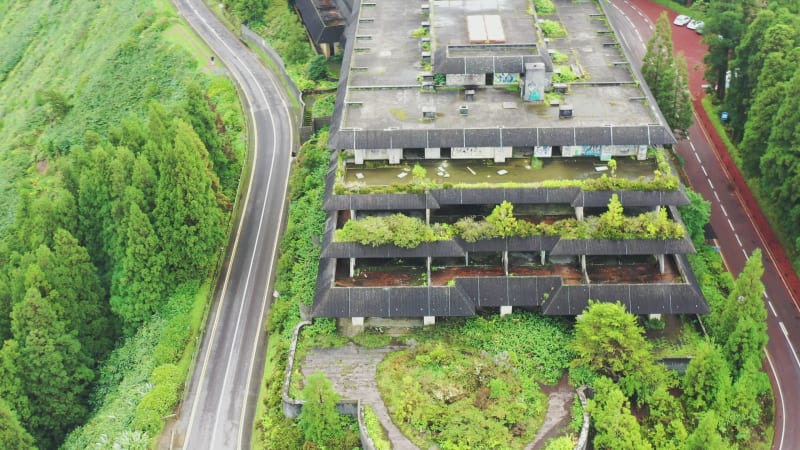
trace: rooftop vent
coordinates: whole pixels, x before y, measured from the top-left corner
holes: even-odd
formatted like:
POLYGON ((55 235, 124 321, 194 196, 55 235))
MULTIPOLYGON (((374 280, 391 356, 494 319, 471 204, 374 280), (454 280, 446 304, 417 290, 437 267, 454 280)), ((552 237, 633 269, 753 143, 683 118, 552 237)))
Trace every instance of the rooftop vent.
POLYGON ((573 117, 573 109, 572 105, 566 104, 559 106, 559 118, 562 119, 568 119, 573 117))
POLYGON ((475 90, 473 89, 468 89, 464 91, 465 95, 465 101, 470 102, 474 100, 475 92, 475 90))
POLYGON ((421 53, 421 57, 423 62, 431 62, 431 52, 429 51, 422 51, 421 53))
POLYGON ((422 117, 425 119, 435 119, 436 115, 436 108, 431 106, 424 106, 426 107, 422 107, 422 117))
POLYGON ((432 81, 423 81, 422 84, 422 89, 427 91, 431 91, 435 90, 435 83, 432 81))
POLYGON ((568 89, 568 85, 564 83, 553 83, 553 88, 556 93, 565 94, 566 94, 568 89))
POLYGON ((430 10, 430 5, 426 3, 424 4, 422 4, 420 10, 421 8, 421 13, 426 15, 429 14, 430 10))
POLYGON ((430 22, 426 21, 422 21, 421 24, 421 28, 427 30, 431 29, 430 28, 430 22))
POLYGON ((459 114, 463 116, 467 116, 469 113, 469 107, 467 104, 463 104, 459 106, 459 114))

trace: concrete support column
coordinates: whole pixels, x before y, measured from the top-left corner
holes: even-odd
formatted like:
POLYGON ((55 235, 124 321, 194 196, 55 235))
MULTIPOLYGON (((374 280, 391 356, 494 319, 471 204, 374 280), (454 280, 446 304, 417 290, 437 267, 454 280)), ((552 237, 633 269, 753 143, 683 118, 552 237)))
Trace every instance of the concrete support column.
POLYGON ((364 325, 364 317, 352 317, 351 319, 353 328, 354 327, 363 327, 364 325))
POLYGON ((584 217, 584 207, 580 206, 576 206, 578 207, 575 207, 575 213, 577 220, 582 221, 584 217))
POLYGON ((430 212, 431 214, 430 208, 426 208, 425 212, 426 214, 426 224, 429 225, 430 225, 430 212))
POLYGON ((357 218, 357 210, 352 209, 351 208, 350 213, 351 220, 356 220, 357 218))
POLYGON ((431 287, 431 267, 432 257, 428 256, 426 259, 427 278, 427 286, 431 287))
POLYGON ((662 314, 649 314, 648 317, 649 320, 662 320, 662 314))
POLYGON ((465 266, 468 266, 469 264, 469 252, 465 252, 465 266))
POLYGON ((508 251, 503 251, 503 255, 502 257, 504 269, 505 277, 509 275, 508 265, 509 267, 508 256, 508 251))
POLYGON ((424 316, 423 319, 423 326, 434 325, 435 323, 435 316, 424 316))
POLYGON ((505 305, 507 306, 501 306, 500 309, 500 315, 501 317, 512 313, 512 309, 513 307, 509 305, 505 305))
POLYGON ((586 265, 586 255, 580 255, 580 264, 582 272, 585 278, 588 280, 588 277, 586 265))
POLYGON ((546 251, 542 250, 541 252, 540 250, 540 261, 543 266, 546 262, 546 251))
POLYGON ((663 254, 658 254, 660 255, 656 255, 656 257, 658 261, 659 271, 662 274, 666 273, 665 272, 665 255, 663 254))
POLYGON ((355 275, 355 270, 356 258, 349 258, 350 261, 349 268, 350 277, 353 278, 355 275))

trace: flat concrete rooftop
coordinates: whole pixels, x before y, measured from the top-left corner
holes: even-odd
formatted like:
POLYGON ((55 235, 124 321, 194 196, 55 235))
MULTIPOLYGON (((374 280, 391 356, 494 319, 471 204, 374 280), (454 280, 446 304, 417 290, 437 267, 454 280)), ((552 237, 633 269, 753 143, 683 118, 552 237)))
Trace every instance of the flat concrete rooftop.
MULTIPOLYGON (((532 0, 439 0, 415 2, 407 0, 365 0, 361 4, 354 35, 348 45, 351 55, 344 101, 338 104, 334 132, 341 130, 418 130, 492 128, 576 128, 619 127, 666 128, 664 123, 628 67, 628 62, 598 5, 592 1, 555 0, 556 13, 538 19, 559 21, 566 30, 566 36, 545 41, 534 26, 535 20, 531 14, 532 0), (422 67, 420 39, 410 36, 427 20, 430 24, 431 53, 434 61, 447 51, 447 46, 469 45, 465 17, 476 14, 493 14, 501 16, 507 44, 534 44, 520 51, 521 55, 555 50, 568 59, 553 64, 556 70, 575 70, 586 75, 570 85, 568 92, 559 102, 573 106, 573 118, 559 119, 558 108, 545 103, 525 103, 516 88, 505 86, 489 86, 477 89, 473 102, 466 102, 462 88, 441 86, 434 92, 422 92, 419 75, 428 67, 422 67), (423 109, 435 108, 436 119, 423 119, 423 109), (461 115, 458 108, 465 103, 470 107, 468 115, 461 115), (419 7, 430 4, 430 15, 423 14, 419 7)), ((658 145, 674 142, 666 129, 664 142, 645 141, 641 144, 658 145)), ((514 50, 503 49, 503 58, 514 50)))

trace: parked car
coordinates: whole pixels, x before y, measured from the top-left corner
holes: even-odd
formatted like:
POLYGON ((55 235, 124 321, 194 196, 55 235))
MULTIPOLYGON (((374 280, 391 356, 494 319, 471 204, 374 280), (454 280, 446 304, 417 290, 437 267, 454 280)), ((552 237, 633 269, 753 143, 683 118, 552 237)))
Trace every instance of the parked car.
POLYGON ((673 24, 677 26, 684 26, 688 24, 692 21, 691 17, 684 15, 679 15, 674 19, 673 24))
POLYGON ((704 27, 704 22, 700 20, 692 20, 688 23, 687 28, 689 29, 697 31, 698 30, 702 30, 703 25, 704 27))

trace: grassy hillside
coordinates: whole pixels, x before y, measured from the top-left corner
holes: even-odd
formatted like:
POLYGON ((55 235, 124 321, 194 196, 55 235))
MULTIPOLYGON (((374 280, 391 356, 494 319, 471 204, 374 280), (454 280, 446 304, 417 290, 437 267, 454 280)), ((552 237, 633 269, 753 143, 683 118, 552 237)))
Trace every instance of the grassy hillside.
POLYGON ((233 83, 210 63, 210 50, 180 21, 169 0, 0 0, 0 411, 0 448, 150 448, 180 397, 209 300, 246 149, 244 119, 233 83))
POLYGON ((174 11, 166 0, 65 1, 33 0, 23 2, 4 0, 0 2, 0 212, 0 232, 6 230, 13 220, 18 198, 14 188, 27 169, 35 167, 35 163, 67 152, 70 146, 85 143, 87 130, 104 135, 108 126, 131 114, 144 114, 151 99, 171 105, 181 99, 185 80, 199 77, 198 58, 208 62, 207 51, 196 41, 182 38, 191 34, 178 22, 174 11), (187 51, 173 51, 178 41, 187 51))

